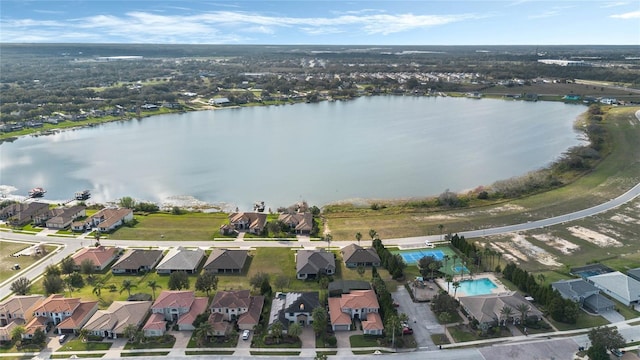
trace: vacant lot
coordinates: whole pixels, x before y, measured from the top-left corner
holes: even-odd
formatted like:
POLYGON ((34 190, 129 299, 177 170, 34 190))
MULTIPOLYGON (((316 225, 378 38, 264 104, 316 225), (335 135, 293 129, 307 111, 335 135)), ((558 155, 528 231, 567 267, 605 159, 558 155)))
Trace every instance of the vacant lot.
POLYGON ((222 224, 228 222, 228 218, 227 214, 219 213, 192 213, 181 215, 164 214, 152 214, 145 216, 135 215, 137 223, 134 227, 123 227, 118 230, 110 237, 127 240, 174 240, 178 241, 185 240, 213 240, 215 236, 220 236, 219 229, 222 224))
MULTIPOLYGON (((10 255, 33 246, 33 244, 22 243, 6 241, 0 241, 0 282, 4 281, 17 273, 17 271, 11 269, 14 264, 18 264, 22 270, 26 268, 41 258, 37 256, 24 256, 14 257, 10 255)), ((56 247, 48 245, 44 247, 46 253, 54 251, 56 247)))

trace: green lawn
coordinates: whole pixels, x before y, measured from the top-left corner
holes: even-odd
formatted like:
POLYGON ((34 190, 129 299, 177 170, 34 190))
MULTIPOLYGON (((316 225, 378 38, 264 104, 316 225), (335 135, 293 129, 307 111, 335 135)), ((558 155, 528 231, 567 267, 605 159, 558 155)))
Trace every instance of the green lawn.
POLYGON ((83 342, 82 340, 75 338, 77 339, 72 339, 67 341, 58 351, 90 351, 99 350, 97 351, 105 350, 109 350, 112 344, 111 342, 83 342))
POLYGON ((215 237, 221 236, 219 230, 221 225, 228 222, 228 218, 227 214, 221 213, 195 213, 176 215, 164 213, 150 214, 145 216, 137 215, 135 217, 137 224, 132 227, 125 226, 118 229, 110 236, 115 238, 129 240, 174 240, 178 241, 185 240, 214 240, 215 237))
POLYGON ((175 337, 171 336, 171 340, 164 342, 163 337, 157 337, 146 338, 145 342, 135 343, 127 342, 124 348, 125 350, 144 349, 153 349, 172 348, 176 341, 175 337))
POLYGON ((122 352, 119 357, 128 357, 147 356, 165 356, 169 354, 169 352, 167 351, 160 351, 156 352, 122 352))
POLYGON ((374 347, 381 346, 378 344, 378 340, 383 338, 380 336, 364 335, 361 334, 357 335, 353 335, 349 337, 350 343, 352 348, 367 347, 374 347))
POLYGON ((186 356, 187 355, 231 355, 235 352, 233 351, 229 351, 209 350, 205 350, 203 351, 185 351, 186 356))
POLYGON ((300 355, 300 351, 280 351, 276 352, 264 351, 250 351, 251 356, 252 355, 263 356, 298 356, 300 355))
POLYGON ((237 334, 236 336, 231 335, 226 341, 222 341, 217 337, 212 337, 211 340, 206 342, 201 346, 197 345, 193 332, 186 348, 233 348, 237 346, 238 338, 237 334))
MULTIPOLYGON (((0 242, 0 282, 4 281, 15 275, 18 271, 10 269, 14 264, 18 264, 22 270, 26 268, 42 258, 39 256, 27 256, 13 257, 11 255, 29 247, 33 246, 33 244, 14 242, 4 240, 0 242)), ((55 250, 57 246, 45 245, 45 251, 47 254, 55 250)))
POLYGON ((559 331, 571 330, 582 329, 600 326, 605 326, 609 324, 607 320, 600 316, 594 316, 581 312, 577 320, 576 324, 570 324, 562 323, 555 321, 548 316, 548 321, 554 325, 559 331))
POLYGON ((74 356, 74 358, 99 358, 103 357, 106 353, 99 353, 95 354, 54 354, 49 357, 52 359, 66 359, 72 357, 70 356, 74 356))

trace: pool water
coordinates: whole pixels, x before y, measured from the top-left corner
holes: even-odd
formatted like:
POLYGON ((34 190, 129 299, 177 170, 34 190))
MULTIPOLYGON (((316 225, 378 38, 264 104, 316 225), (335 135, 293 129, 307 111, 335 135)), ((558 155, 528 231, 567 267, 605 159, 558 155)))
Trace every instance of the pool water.
POLYGON ((487 278, 479 278, 481 279, 469 280, 465 280, 460 282, 460 286, 457 291, 459 293, 463 293, 467 296, 471 296, 491 294, 493 289, 497 289, 497 285, 487 278))

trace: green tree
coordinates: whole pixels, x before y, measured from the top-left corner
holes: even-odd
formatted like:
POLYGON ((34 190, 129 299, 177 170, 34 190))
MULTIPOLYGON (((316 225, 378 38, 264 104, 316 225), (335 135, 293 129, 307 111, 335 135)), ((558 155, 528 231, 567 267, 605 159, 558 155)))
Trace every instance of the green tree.
POLYGON ((370 229, 369 232, 369 236, 371 237, 372 241, 377 237, 377 233, 376 230, 372 229, 370 229))
POLYGON ((92 293, 99 297, 101 296, 101 290, 106 287, 102 279, 99 280, 94 282, 93 287, 92 293))
POLYGON ((205 321, 198 325, 194 332, 194 337, 198 346, 198 347, 202 347, 207 341, 210 335, 213 331, 213 326, 207 321, 205 321))
POLYGON ((289 277, 283 274, 281 274, 277 276, 274 282, 274 286, 281 291, 283 291, 285 287, 287 287, 288 286, 290 281, 289 277))
POLYGON ((251 286, 255 289, 259 289, 262 285, 264 281, 265 277, 268 281, 270 275, 263 272, 259 272, 252 276, 249 281, 251 286))
POLYGON ((189 289, 190 285, 188 276, 186 272, 182 271, 176 271, 171 273, 168 282, 168 286, 170 290, 176 290, 189 289))
POLYGON ((279 344, 283 336, 283 326, 281 322, 279 321, 275 321, 271 327, 270 330, 270 336, 275 340, 277 344, 279 344))
POLYGON ((73 283, 73 279, 69 276, 68 276, 63 279, 64 286, 67 290, 69 293, 69 297, 73 296, 72 295, 73 290, 75 290, 74 284, 73 283))
POLYGON ((70 274, 74 272, 75 264, 75 263, 74 259, 70 257, 65 257, 60 263, 60 269, 63 275, 64 274, 70 274))
POLYGON ((503 325, 506 326, 508 321, 512 317, 513 313, 513 309, 510 307, 506 305, 502 307, 500 311, 500 319, 504 318, 504 320, 503 325))
POLYGON ((52 275, 46 275, 43 281, 43 285, 46 293, 48 295, 59 293, 64 289, 64 283, 60 275, 50 274, 52 275))
POLYGON ((29 291, 30 287, 30 283, 31 283, 29 279, 25 277, 20 277, 13 282, 10 287, 10 290, 18 295, 26 295, 29 291))
POLYGON ((83 341, 87 341, 88 339, 89 334, 90 336, 90 331, 86 328, 81 328, 78 333, 78 337, 83 341))
POLYGON ((287 335, 296 338, 300 336, 302 332, 302 327, 299 323, 295 322, 291 324, 290 324, 288 329, 287 331, 287 335))
POLYGON ((260 292, 261 294, 266 296, 270 296, 272 292, 272 288, 269 282, 269 278, 267 277, 263 279, 263 282, 260 287, 260 292))
POLYGON ((358 243, 358 245, 360 245, 361 237, 362 239, 362 234, 359 232, 358 231, 355 235, 355 237, 358 243))
POLYGON ((356 269, 358 274, 362 277, 363 277, 366 271, 365 267, 360 265, 360 266, 356 267, 358 268, 356 269))
POLYGON ((312 326, 316 335, 317 336, 325 333, 328 323, 328 315, 327 311, 325 307, 320 306, 313 309, 312 314, 313 321, 312 326))
POLYGON ((392 343, 392 347, 396 347, 395 340, 396 336, 401 334, 402 329, 400 320, 397 315, 392 314, 388 314, 387 319, 385 323, 384 330, 387 337, 392 343))
POLYGON ((24 326, 20 325, 18 326, 17 326, 11 330, 11 338, 13 342, 21 341, 22 340, 22 336, 26 333, 26 329, 24 326))
MULTIPOLYGON (((55 275, 59 276, 61 275, 61 271, 57 264, 50 264, 52 265, 48 265, 45 269, 45 276, 51 275, 55 275)), ((70 274, 72 272, 71 270, 70 274)))
POLYGON ((134 199, 128 196, 124 196, 126 197, 122 197, 119 201, 119 205, 124 208, 131 209, 135 208, 136 203, 134 199))
POLYGON ((92 259, 86 259, 81 262, 80 267, 81 273, 85 275, 90 279, 91 279, 95 271, 95 265, 92 259))
POLYGON ((219 280, 217 276, 209 272, 205 272, 198 276, 195 285, 195 289, 199 291, 204 291, 208 297, 211 291, 217 290, 218 282, 219 280))
POLYGON ((428 266, 428 267, 431 272, 431 279, 434 279, 434 271, 440 268, 440 263, 438 262, 431 262, 428 266))
POLYGON ((528 304, 524 303, 521 303, 516 306, 516 310, 520 313, 520 317, 522 325, 525 325, 528 314, 530 312, 531 308, 528 304))
POLYGON ((448 312, 443 312, 438 315, 438 320, 443 326, 443 331, 445 338, 446 336, 446 331, 447 333, 446 327, 447 329, 447 325, 451 320, 451 314, 448 312))
POLYGON ((147 286, 152 290, 153 299, 155 302, 155 292, 158 288, 162 288, 161 287, 155 280, 150 280, 147 282, 147 286))
POLYGON ((444 225, 442 224, 438 224, 438 228, 441 236, 440 235, 440 239, 442 242, 443 233, 444 225))
POLYGON ((455 299, 457 292, 458 289, 461 285, 459 281, 455 281, 452 284, 453 289, 454 287, 454 296, 453 296, 455 299))
POLYGON ((46 341, 46 335, 42 329, 38 328, 34 331, 34 332, 31 339, 31 343, 37 345, 41 347, 45 345, 46 341))
POLYGON ((137 337, 138 329, 136 325, 132 324, 127 324, 123 330, 123 334, 125 338, 127 338, 129 342, 135 342, 137 337))
POLYGON ((447 284, 447 294, 450 290, 450 285, 453 280, 453 276, 451 274, 447 274, 445 277, 445 280, 447 284))
POLYGON ((125 279, 127 280, 123 280, 120 290, 120 294, 125 291, 127 291, 129 298, 131 295, 131 291, 132 289, 137 287, 137 285, 136 285, 131 282, 131 280, 125 279))
POLYGON ((591 345, 587 350, 587 355, 590 360, 610 360, 610 357, 605 346, 601 344, 591 345))
POLYGON ((618 332, 617 328, 604 326, 605 327, 599 327, 589 330, 588 337, 591 343, 591 347, 597 346, 601 346, 608 350, 619 349, 625 346, 626 342, 623 336, 618 332))
POLYGON ((318 352, 316 352, 316 354, 314 358, 314 360, 328 360, 328 356, 324 353, 318 352))

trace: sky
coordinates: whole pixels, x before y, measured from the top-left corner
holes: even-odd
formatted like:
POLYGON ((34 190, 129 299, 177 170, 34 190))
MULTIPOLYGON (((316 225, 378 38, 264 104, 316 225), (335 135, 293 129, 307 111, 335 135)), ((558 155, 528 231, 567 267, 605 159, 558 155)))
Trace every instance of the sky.
POLYGON ((366 0, 238 0, 212 1, 112 0, 70 0, 64 1, 48 0, 28 1, 0 0, 0 43, 129 43, 186 44, 343 45, 635 45, 640 45, 640 0, 605 1, 593 0, 499 0, 493 1, 471 0, 366 0))

